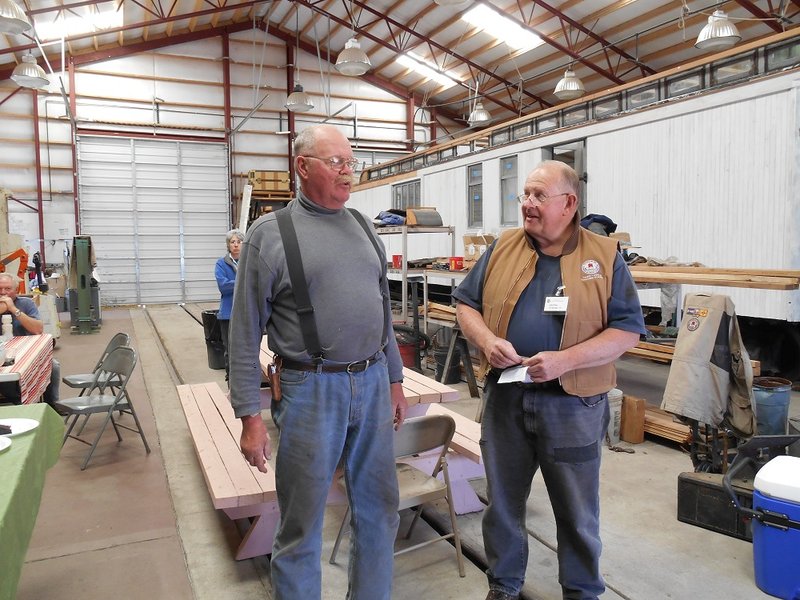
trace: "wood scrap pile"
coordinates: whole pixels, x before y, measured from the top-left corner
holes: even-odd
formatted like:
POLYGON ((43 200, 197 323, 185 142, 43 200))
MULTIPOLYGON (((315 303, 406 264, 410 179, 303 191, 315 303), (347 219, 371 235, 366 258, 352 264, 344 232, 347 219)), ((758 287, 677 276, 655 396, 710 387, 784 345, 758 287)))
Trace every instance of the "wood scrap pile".
POLYGON ((691 431, 689 426, 675 421, 674 415, 659 408, 651 406, 647 406, 645 412, 645 417, 644 432, 682 444, 691 442, 691 431))
POLYGON ((428 303, 428 318, 432 319, 436 319, 444 321, 456 322, 456 308, 452 306, 430 301, 428 303))
MULTIPOLYGON (((674 350, 674 346, 670 344, 644 342, 640 342, 634 347, 625 353, 654 361, 669 364, 672 360, 674 350)), ((755 360, 751 360, 754 376, 760 376, 760 361, 755 360)))

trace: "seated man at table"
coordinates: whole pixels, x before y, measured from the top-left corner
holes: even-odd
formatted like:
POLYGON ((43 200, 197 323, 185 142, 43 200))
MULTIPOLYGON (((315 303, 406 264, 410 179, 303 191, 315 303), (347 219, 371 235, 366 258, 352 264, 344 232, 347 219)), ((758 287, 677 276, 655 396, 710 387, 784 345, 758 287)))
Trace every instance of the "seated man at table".
MULTIPOLYGON (((32 299, 18 296, 19 278, 11 273, 0 273, 0 315, 7 314, 12 314, 13 336, 39 335, 43 333, 43 323, 40 319, 38 308, 32 299)), ((60 371, 60 363, 54 358, 52 362, 51 380, 43 395, 43 400, 52 406, 59 399, 60 371)), ((14 382, 0 383, 0 394, 6 402, 18 404, 20 401, 18 384, 14 382)))

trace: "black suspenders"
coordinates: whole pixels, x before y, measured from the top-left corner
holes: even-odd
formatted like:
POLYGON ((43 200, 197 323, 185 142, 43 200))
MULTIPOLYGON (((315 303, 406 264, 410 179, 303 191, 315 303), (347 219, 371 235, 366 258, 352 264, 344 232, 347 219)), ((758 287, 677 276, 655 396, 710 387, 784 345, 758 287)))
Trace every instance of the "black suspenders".
MULTIPOLYGON (((292 220, 290 212, 286 207, 275 212, 276 218, 284 247, 291 285, 297 307, 302 334, 306 348, 314 363, 319 365, 322 361, 323 356, 314 314, 314 309, 311 304, 297 236, 292 220)), ((364 230, 368 238, 374 247, 382 264, 382 271, 381 282, 386 278, 386 265, 383 259, 379 245, 375 238, 373 229, 360 212, 354 209, 348 209, 364 230)), ((387 331, 389 304, 384 296, 384 320, 381 350, 388 344, 387 331)))

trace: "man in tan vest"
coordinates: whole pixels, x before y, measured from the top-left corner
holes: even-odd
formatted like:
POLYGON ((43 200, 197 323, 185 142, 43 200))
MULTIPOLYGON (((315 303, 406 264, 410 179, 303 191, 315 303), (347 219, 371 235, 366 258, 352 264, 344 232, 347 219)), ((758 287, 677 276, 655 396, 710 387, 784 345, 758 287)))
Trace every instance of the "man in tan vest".
POLYGON ((645 331, 636 287, 614 241, 579 227, 578 202, 579 178, 573 169, 559 161, 545 161, 531 172, 519 197, 524 227, 505 231, 485 253, 455 292, 458 322, 465 335, 481 352, 485 381, 481 444, 486 469, 489 503, 483 518, 483 535, 488 564, 489 600, 513 600, 518 598, 524 582, 528 553, 525 511, 533 475, 540 468, 550 497, 557 525, 559 577, 564 599, 596 599, 605 589, 599 566, 601 543, 599 533, 599 473, 602 444, 609 421, 607 393, 616 383, 613 361, 634 345, 645 331), (502 371, 515 367, 516 382, 498 383, 502 371))

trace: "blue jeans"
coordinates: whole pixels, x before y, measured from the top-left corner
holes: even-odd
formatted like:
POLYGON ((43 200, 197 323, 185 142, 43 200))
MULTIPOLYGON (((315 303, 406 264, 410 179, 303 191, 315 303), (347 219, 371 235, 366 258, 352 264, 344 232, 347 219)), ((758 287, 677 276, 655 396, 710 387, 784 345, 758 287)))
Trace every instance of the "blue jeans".
POLYGON ((276 600, 312 600, 321 598, 321 555, 323 516, 334 471, 342 460, 352 513, 348 600, 390 600, 393 570, 393 547, 398 525, 398 493, 393 446, 393 418, 386 360, 384 356, 379 363, 359 373, 318 373, 284 369, 281 373, 282 399, 272 405, 273 418, 280 431, 276 462, 276 483, 280 515, 271 562, 272 584, 276 600))
POLYGON ((587 600, 596 598, 606 590, 598 565, 602 546, 599 533, 599 474, 602 444, 609 421, 609 411, 606 393, 586 398, 568 395, 559 389, 525 389, 514 384, 497 385, 496 376, 489 374, 484 391, 486 404, 482 424, 481 444, 487 477, 489 503, 483 518, 483 535, 488 564, 487 574, 490 587, 514 595, 520 593, 524 580, 528 556, 528 536, 526 528, 526 505, 534 474, 541 469, 556 520, 559 578, 564 599, 587 600))

